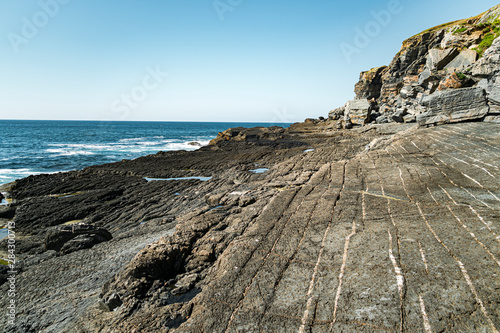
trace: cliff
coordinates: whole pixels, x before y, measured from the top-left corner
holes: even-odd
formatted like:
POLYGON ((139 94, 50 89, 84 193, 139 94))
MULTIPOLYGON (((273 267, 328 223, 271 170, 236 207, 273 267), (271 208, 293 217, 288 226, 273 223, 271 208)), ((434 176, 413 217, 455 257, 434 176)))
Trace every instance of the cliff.
POLYGON ((361 73, 359 82, 355 86, 356 99, 361 101, 348 103, 345 107, 330 112, 331 119, 344 115, 346 123, 350 121, 357 125, 372 122, 382 123, 395 121, 400 122, 412 122, 417 121, 422 125, 450 122, 456 122, 476 119, 492 122, 499 122, 498 98, 500 61, 500 40, 496 37, 500 36, 500 5, 498 5, 478 16, 441 25, 422 32, 404 41, 401 49, 388 66, 379 67, 361 73), (449 103, 457 100, 456 96, 461 96, 464 102, 455 106, 449 103), (471 110, 464 113, 463 106, 470 105, 471 110), (462 114, 454 114, 458 109, 462 114), (482 109, 477 112, 472 109, 482 109))

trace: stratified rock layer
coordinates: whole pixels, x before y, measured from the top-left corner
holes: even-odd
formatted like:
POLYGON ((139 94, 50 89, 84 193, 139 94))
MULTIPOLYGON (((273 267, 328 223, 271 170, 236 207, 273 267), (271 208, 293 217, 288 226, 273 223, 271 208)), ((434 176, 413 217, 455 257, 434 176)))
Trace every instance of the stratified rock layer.
POLYGON ((487 103, 485 91, 479 87, 474 88, 466 88, 435 92, 435 93, 424 98, 421 104, 427 107, 427 112, 417 115, 417 121, 419 125, 440 124, 457 122, 484 118, 489 113, 489 107, 487 103))
MULTIPOLYGON (((172 193, 166 182, 133 183, 127 192, 142 194, 141 201, 150 203, 129 216, 157 210, 156 219, 130 226, 127 216, 103 223, 113 232, 113 239, 66 255, 47 252, 26 258, 23 271, 18 277, 18 325, 12 332, 173 332, 331 332, 422 331, 493 332, 500 328, 500 260, 500 223, 500 137, 497 124, 461 123, 428 128, 394 124, 367 126, 359 130, 327 132, 321 125, 310 124, 311 133, 287 134, 288 146, 296 138, 295 148, 269 149, 271 142, 249 143, 221 141, 214 151, 187 153, 183 156, 184 165, 194 162, 207 165, 197 170, 214 177, 206 182, 195 181, 179 190, 181 198, 172 193), (218 151, 227 157, 252 156, 252 163, 242 168, 242 164, 220 169, 210 162, 218 151), (256 165, 270 170, 261 173, 250 172, 256 165), (156 190, 154 197, 145 190, 148 185, 156 190), (183 197, 187 197, 182 206, 174 202, 183 197)), ((116 171, 139 172, 131 161, 97 168, 116 171)), ((165 157, 153 156, 142 159, 158 167, 175 160, 175 153, 165 157)), ((122 209, 127 210, 127 196, 123 196, 122 209)), ((34 176, 29 182, 42 188, 34 176)), ((40 181, 48 188, 47 178, 39 177, 40 181)))

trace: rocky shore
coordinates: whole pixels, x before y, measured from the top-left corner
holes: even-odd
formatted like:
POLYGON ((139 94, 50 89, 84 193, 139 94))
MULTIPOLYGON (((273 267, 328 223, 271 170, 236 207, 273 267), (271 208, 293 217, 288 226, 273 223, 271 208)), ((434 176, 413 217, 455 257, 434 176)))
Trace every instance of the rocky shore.
MULTIPOLYGON (((0 326, 7 332, 489 332, 500 331, 500 45, 500 5, 476 17, 436 27, 408 39, 390 65, 363 72, 355 88, 356 99, 330 112, 328 118, 310 119, 286 128, 235 128, 222 132, 207 146, 193 152, 167 152, 71 172, 27 177, 0 188, 11 202, 0 208, 0 223, 16 225, 16 325, 9 325, 7 316, 0 316, 0 326)), ((0 265, 0 293, 5 296, 9 288, 7 266, 0 265)), ((0 241, 0 257, 6 257, 8 241, 0 241)), ((0 309, 7 309, 9 298, 1 296, 0 309)))

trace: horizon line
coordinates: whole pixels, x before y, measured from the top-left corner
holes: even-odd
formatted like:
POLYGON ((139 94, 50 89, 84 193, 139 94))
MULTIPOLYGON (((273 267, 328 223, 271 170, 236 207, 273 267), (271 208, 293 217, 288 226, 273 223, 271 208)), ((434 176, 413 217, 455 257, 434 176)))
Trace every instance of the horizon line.
POLYGON ((177 122, 182 123, 180 122, 205 123, 259 123, 280 124, 291 124, 295 122, 268 121, 207 121, 185 120, 100 120, 78 119, 75 120, 71 119, 1 119, 0 117, 0 121, 60 121, 64 121, 71 122, 69 121, 92 122, 177 122))

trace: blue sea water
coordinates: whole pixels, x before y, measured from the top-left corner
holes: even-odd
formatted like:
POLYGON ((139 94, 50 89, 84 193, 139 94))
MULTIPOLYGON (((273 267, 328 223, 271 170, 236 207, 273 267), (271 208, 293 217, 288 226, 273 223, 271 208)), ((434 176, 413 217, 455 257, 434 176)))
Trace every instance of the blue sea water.
POLYGON ((81 169, 88 166, 119 161, 123 159, 131 159, 161 151, 184 150, 194 150, 199 148, 188 144, 195 141, 204 146, 220 132, 232 127, 242 127, 269 126, 276 125, 286 127, 291 124, 247 123, 200 122, 118 122, 96 121, 37 121, 15 120, 0 120, 0 184, 4 184, 29 175, 81 169))

